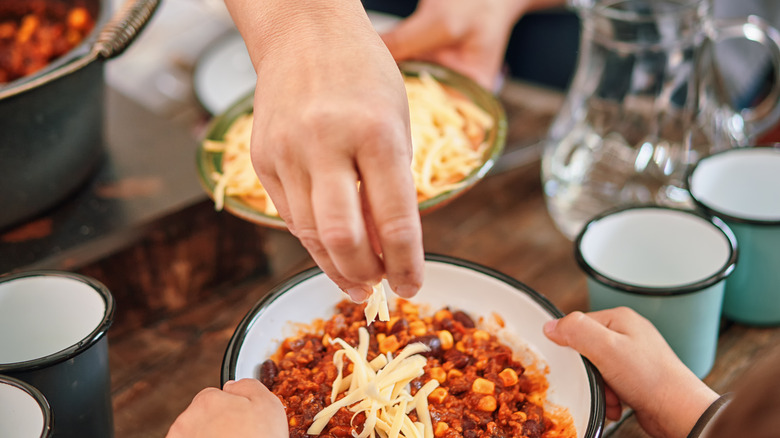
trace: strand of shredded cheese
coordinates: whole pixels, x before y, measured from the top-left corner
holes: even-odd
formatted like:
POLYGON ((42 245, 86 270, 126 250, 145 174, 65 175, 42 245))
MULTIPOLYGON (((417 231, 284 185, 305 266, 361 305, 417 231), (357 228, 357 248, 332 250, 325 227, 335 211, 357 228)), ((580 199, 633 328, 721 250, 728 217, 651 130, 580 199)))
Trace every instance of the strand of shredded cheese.
POLYGON ((362 432, 355 438, 374 438, 378 435, 382 438, 433 438, 433 430, 427 400, 428 395, 438 386, 438 381, 430 379, 413 397, 410 392, 410 381, 423 375, 426 358, 419 354, 430 349, 422 343, 408 344, 394 359, 389 352, 386 357, 381 355, 369 362, 367 358, 369 335, 365 327, 359 327, 358 348, 352 347, 340 338, 330 341, 343 347, 334 356, 334 362, 339 372, 334 382, 330 405, 324 408, 314 417, 314 421, 307 431, 308 435, 317 435, 321 433, 338 410, 346 407, 356 415, 362 412, 366 417, 362 432), (343 377, 344 356, 354 364, 352 374, 343 377), (418 422, 413 422, 408 415, 413 409, 417 411, 418 422), (338 394, 343 392, 344 396, 337 400, 338 394))
POLYGON ((381 282, 373 286, 373 290, 368 299, 364 311, 366 318, 367 324, 371 324, 377 317, 381 321, 389 321, 389 312, 386 294, 381 282))
MULTIPOLYGON (((467 175, 481 163, 487 145, 484 141, 485 132, 492 128, 493 121, 490 115, 465 97, 455 96, 427 72, 423 72, 419 77, 405 77, 405 83, 409 105, 413 154, 411 167, 419 201, 432 198, 442 193, 459 187, 467 175)), ((215 183, 214 193, 215 209, 222 210, 226 196, 239 197, 267 215, 278 216, 276 208, 257 177, 251 162, 250 147, 252 124, 252 113, 239 116, 227 130, 222 141, 204 140, 204 149, 209 152, 223 152, 222 169, 211 176, 215 183)))

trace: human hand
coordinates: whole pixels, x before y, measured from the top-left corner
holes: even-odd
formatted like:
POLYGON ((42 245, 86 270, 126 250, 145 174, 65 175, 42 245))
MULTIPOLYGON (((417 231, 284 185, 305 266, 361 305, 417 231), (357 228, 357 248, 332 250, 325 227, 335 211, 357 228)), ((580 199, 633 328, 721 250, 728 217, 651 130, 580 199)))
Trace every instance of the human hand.
POLYGON ((165 438, 195 438, 248 437, 285 438, 289 436, 285 411, 281 401, 259 381, 254 379, 241 379, 243 380, 226 382, 222 391, 216 388, 207 388, 198 393, 187 408, 180 414, 171 427, 165 438))
POLYGON ((564 4, 566 0, 421 0, 415 12, 396 27, 381 36, 396 60, 419 59, 442 64, 470 77, 488 89, 494 89, 500 74, 507 45, 513 26, 528 11, 564 4))
POLYGON ((621 402, 633 408, 638 421, 645 431, 655 437, 683 437, 689 433, 700 416, 719 396, 705 384, 682 363, 651 322, 629 308, 621 307, 588 313, 574 312, 562 318, 545 324, 544 333, 557 344, 574 348, 593 363, 599 370, 607 385, 606 398, 608 419, 617 420, 621 414, 621 402))
POLYGON ((374 30, 360 2, 313 0, 305 2, 228 0, 228 5, 247 45, 258 75, 254 104, 254 119, 251 150, 253 163, 260 179, 292 234, 298 238, 324 272, 355 301, 363 301, 384 275, 397 295, 408 298, 416 294, 422 282, 423 260, 422 233, 415 189, 410 167, 412 155, 408 106, 403 78, 394 60, 374 30))

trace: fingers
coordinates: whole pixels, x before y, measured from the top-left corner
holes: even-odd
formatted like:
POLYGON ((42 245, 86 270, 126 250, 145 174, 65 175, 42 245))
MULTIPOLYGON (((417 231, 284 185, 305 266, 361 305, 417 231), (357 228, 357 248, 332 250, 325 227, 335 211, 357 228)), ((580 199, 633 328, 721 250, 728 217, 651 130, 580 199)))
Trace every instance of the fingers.
POLYGON ((314 189, 312 182, 300 171, 280 176, 286 183, 290 216, 290 230, 300 241, 324 273, 355 302, 362 302, 367 298, 371 290, 365 278, 381 279, 381 266, 376 255, 371 253, 370 245, 361 221, 354 218, 353 213, 347 206, 352 205, 359 211, 356 201, 348 199, 358 197, 354 181, 347 188, 328 186, 327 177, 313 184, 319 187, 314 189), (352 254, 362 256, 361 264, 356 270, 350 261, 352 254), (345 275, 358 274, 358 281, 354 281, 345 275), (342 273, 340 267, 346 267, 349 274, 342 273), (328 200, 318 200, 317 196, 324 195, 328 200), (351 255, 350 248, 354 251, 351 255))
POLYGON ((615 421, 619 420, 622 414, 623 407, 621 401, 609 385, 605 385, 605 403, 606 407, 605 412, 608 419, 615 421))
POLYGON ((655 331, 655 327, 645 318, 629 307, 620 307, 586 313, 589 317, 597 321, 609 329, 615 332, 628 335, 635 333, 646 333, 650 330, 655 331))
MULTIPOLYGON (((362 173, 363 188, 370 213, 370 221, 374 226, 375 235, 383 256, 385 274, 392 290, 401 297, 410 298, 418 292, 423 280, 424 255, 421 224, 415 186, 410 168, 410 156, 388 156, 378 152, 381 148, 373 148, 358 156, 358 164, 361 169, 371 169, 362 173)), ((411 144, 404 134, 399 132, 394 135, 395 141, 407 144, 410 152, 411 144)))
POLYGON ((554 342, 563 346, 570 346, 589 359, 597 365, 608 360, 616 350, 616 343, 621 334, 610 329, 603 323, 594 318, 579 311, 575 311, 560 319, 547 322, 543 328, 545 335, 554 342))
POLYGON ((347 159, 323 164, 323 170, 313 175, 311 201, 316 219, 316 227, 320 239, 334 265, 340 274, 358 284, 373 285, 381 280, 384 268, 379 257, 372 248, 362 212, 361 200, 357 185, 358 176, 351 161, 347 159))
POLYGON ((227 381, 223 387, 223 391, 230 394, 241 396, 253 401, 262 399, 279 401, 277 397, 257 379, 245 378, 237 381, 227 381))
POLYGON ((395 59, 399 61, 412 58, 417 58, 434 49, 451 44, 455 37, 457 30, 448 28, 443 21, 438 19, 437 15, 416 12, 406 19, 402 21, 394 28, 381 36, 385 44, 395 59))

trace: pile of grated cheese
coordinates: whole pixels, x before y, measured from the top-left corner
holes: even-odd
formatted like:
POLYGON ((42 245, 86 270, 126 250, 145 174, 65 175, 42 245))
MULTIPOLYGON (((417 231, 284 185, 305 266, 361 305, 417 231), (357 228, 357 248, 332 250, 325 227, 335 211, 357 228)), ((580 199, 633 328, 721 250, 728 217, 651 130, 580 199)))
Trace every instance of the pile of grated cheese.
POLYGON ((314 418, 314 422, 306 432, 311 435, 319 435, 333 416, 342 408, 346 407, 354 414, 353 419, 362 411, 366 417, 361 434, 352 434, 357 438, 377 437, 384 438, 433 438, 433 428, 427 401, 428 395, 440 384, 435 378, 426 383, 412 396, 410 390, 410 381, 423 375, 427 359, 419 353, 429 351, 428 347, 421 343, 408 344, 395 358, 390 354, 378 356, 369 362, 367 358, 369 346, 369 334, 365 327, 359 327, 359 342, 357 348, 352 347, 340 338, 332 340, 343 348, 335 353, 333 360, 338 371, 330 398, 331 404, 320 411, 314 418), (353 373, 343 376, 345 357, 353 363, 353 373), (418 421, 414 423, 408 415, 412 410, 416 410, 418 421), (343 391, 344 397, 336 399, 343 391))

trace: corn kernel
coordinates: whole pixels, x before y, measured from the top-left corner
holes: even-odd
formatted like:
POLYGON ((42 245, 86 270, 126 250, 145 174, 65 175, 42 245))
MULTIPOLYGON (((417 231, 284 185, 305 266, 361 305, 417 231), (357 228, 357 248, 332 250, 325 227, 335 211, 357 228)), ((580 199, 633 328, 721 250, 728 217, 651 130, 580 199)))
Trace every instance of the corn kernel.
POLYGON ((434 436, 438 437, 442 437, 449 428, 449 425, 446 423, 441 421, 437 423, 434 429, 434 436))
POLYGON ((527 414, 522 411, 518 411, 513 413, 511 417, 519 422, 524 423, 527 419, 527 414))
POLYGON ((422 336, 426 334, 427 330, 426 326, 424 322, 419 320, 414 320, 409 325, 409 331, 411 335, 416 336, 422 336))
POLYGON ((383 333, 377 333, 376 336, 377 341, 380 345, 382 342, 386 337, 387 336, 383 333))
POLYGON ((461 352, 465 352, 465 346, 462 341, 458 341, 455 345, 456 350, 457 350, 461 352))
POLYGON ((448 379, 456 378, 458 377, 462 377, 463 375, 464 374, 460 371, 456 369, 451 369, 448 373, 448 379))
POLYGON ((435 313, 433 318, 435 322, 440 322, 446 319, 452 319, 453 317, 452 313, 448 310, 444 309, 441 309, 435 313))
POLYGON ((387 323, 387 331, 390 332, 391 332, 393 327, 396 322, 400 320, 400 317, 398 316, 391 316, 387 323))
POLYGON ((531 393, 526 396, 526 400, 535 405, 539 406, 543 406, 543 398, 541 394, 535 393, 531 393))
POLYGON ((442 404, 446 397, 447 397, 448 393, 447 389, 442 387, 436 387, 428 396, 428 400, 433 403, 442 404))
POLYGON ((391 335, 386 337, 381 341, 379 343, 379 349, 381 353, 385 354, 389 352, 394 352, 401 346, 397 339, 395 335, 391 335))
POLYGON ((441 330, 436 334, 439 338, 443 350, 448 350, 452 348, 454 344, 454 340, 452 334, 447 330, 441 330))
POLYGON ((475 367, 479 370, 483 370, 487 367, 489 360, 487 357, 480 357, 475 364, 475 367))
POLYGON ((322 338, 322 344, 323 346, 328 347, 330 344, 332 338, 331 338, 329 334, 326 333, 322 338))
POLYGON ((479 400, 476 408, 481 411, 488 412, 494 412, 497 407, 497 402, 495 398, 491 395, 486 395, 479 400))
POLYGON ((482 330, 475 330, 472 336, 475 341, 488 341, 490 338, 490 336, 486 331, 482 330))
POLYGON ((411 303, 405 302, 401 305, 401 309, 404 314, 411 315, 419 315, 419 310, 417 306, 411 303))
POLYGON ((492 381, 482 378, 477 378, 472 385, 472 391, 476 393, 490 395, 494 394, 495 385, 492 381))
POLYGON ((447 375, 443 368, 439 367, 435 367, 430 369, 429 373, 430 377, 439 382, 440 384, 445 382, 447 377, 447 375))
POLYGON ((515 385, 519 381, 517 373, 512 368, 506 368, 500 372, 498 376, 504 386, 507 387, 515 385))
POLYGON ((291 417, 289 421, 289 425, 294 427, 295 426, 298 424, 298 421, 296 417, 291 417))

